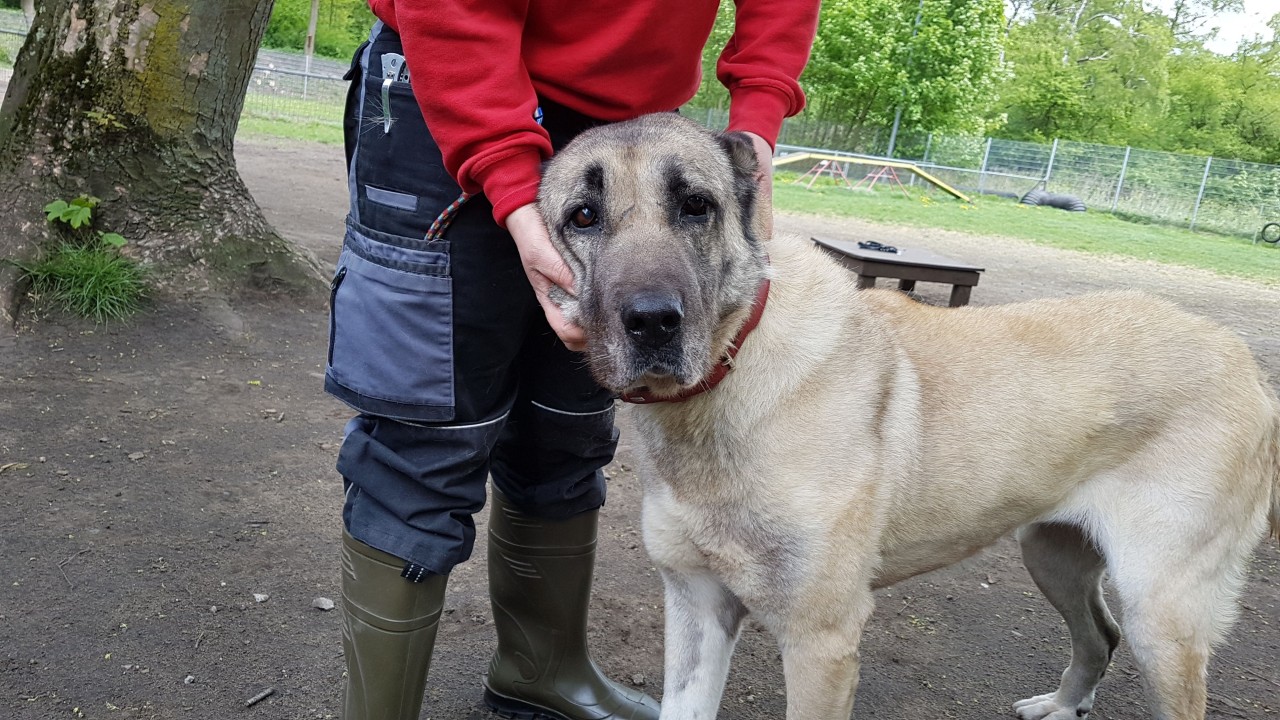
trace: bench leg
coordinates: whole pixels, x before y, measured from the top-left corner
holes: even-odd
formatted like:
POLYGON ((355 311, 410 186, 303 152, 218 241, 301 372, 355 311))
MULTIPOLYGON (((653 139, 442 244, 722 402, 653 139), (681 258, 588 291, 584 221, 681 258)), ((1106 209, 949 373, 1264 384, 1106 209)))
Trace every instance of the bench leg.
POLYGON ((901 292, 910 292, 914 290, 916 285, 916 280, 900 279, 898 287, 901 292))
POLYGON ((856 283, 858 289, 863 289, 874 288, 878 277, 865 275, 858 275, 856 283))
POLYGON ((968 285, 953 285, 949 305, 951 307, 959 307, 968 304, 972 287, 968 285))

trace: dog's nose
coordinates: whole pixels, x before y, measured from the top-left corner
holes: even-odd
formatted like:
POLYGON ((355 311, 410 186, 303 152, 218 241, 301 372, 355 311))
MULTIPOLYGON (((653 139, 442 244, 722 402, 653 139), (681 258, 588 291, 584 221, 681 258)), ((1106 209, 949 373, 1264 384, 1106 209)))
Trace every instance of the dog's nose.
POLYGON ((679 329, 683 318, 683 308, 680 300, 674 293, 650 292, 642 292, 633 296, 623 308, 621 314, 624 327, 630 337, 636 342, 651 348, 657 348, 663 346, 673 338, 679 329))

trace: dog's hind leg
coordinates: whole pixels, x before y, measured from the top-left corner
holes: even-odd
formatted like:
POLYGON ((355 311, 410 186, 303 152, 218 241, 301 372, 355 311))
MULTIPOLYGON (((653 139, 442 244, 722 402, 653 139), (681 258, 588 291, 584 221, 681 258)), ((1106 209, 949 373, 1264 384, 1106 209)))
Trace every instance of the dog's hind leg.
POLYGON ((1160 720, 1204 720, 1207 696, 1207 665, 1214 645, 1221 640, 1238 612, 1237 599, 1242 584, 1248 549, 1225 524, 1199 533, 1169 517, 1151 517, 1149 526, 1161 528, 1171 543, 1180 544, 1180 548, 1161 547, 1162 543, 1150 543, 1150 538, 1134 539, 1108 554, 1113 581, 1123 606, 1121 614, 1126 638, 1143 679, 1154 717, 1160 720))
POLYGON ((665 683, 662 711, 662 720, 713 720, 716 716, 741 622, 748 612, 739 599, 710 574, 697 572, 682 572, 664 568, 662 572, 665 587, 666 623, 665 648, 665 683))
POLYGON ((1112 654, 1120 639, 1120 630, 1105 604, 1101 583, 1106 564, 1092 542, 1079 528, 1071 525, 1051 523, 1035 523, 1018 532, 1024 563, 1036 584, 1067 623, 1072 642, 1072 657, 1056 692, 1029 698, 1015 703, 1014 709, 1021 720, 1070 720, 1087 715, 1092 708, 1096 688, 1105 673, 1112 654))

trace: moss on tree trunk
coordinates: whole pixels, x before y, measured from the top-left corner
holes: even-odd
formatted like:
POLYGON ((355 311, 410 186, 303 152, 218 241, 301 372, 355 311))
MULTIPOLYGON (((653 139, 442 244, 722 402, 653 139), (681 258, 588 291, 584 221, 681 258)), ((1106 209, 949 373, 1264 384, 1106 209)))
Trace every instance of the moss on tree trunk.
MULTIPOLYGON (((247 287, 314 289, 323 283, 317 263, 285 241, 270 227, 235 170, 233 142, 246 88, 271 8, 272 0, 45 0, 19 57, 0 114, 0 257, 25 258, 36 252, 47 231, 40 210, 49 200, 88 194, 102 199, 95 218, 96 225, 122 234, 131 241, 126 251, 150 265, 162 286, 178 292, 213 290, 229 293, 247 287)), ((0 313, 15 288, 0 286, 0 313)))

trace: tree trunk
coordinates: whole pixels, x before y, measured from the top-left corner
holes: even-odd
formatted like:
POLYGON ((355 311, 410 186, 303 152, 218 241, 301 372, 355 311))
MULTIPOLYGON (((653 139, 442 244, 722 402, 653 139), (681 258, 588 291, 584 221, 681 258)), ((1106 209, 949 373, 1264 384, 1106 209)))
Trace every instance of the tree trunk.
MULTIPOLYGON (((160 286, 180 293, 260 287, 310 288, 322 281, 317 264, 274 233, 240 179, 233 159, 233 140, 256 56, 273 0, 42 0, 28 39, 17 58, 7 94, 0 108, 0 257, 30 258, 48 234, 41 208, 51 200, 87 194, 102 199, 94 217, 94 227, 123 234, 130 242, 125 250, 151 267, 160 286)), ((13 284, 0 288, 0 312, 12 312, 13 284)))

